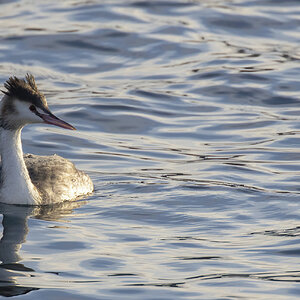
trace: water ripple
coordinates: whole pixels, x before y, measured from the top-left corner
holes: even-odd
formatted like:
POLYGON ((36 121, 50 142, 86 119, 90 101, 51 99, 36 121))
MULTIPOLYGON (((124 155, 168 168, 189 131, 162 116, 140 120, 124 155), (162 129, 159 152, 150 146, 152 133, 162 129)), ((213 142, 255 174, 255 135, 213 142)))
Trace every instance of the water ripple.
POLYGON ((2 83, 11 75, 23 76, 28 70, 34 74, 54 113, 73 124, 78 130, 74 133, 44 126, 28 126, 23 130, 24 151, 44 155, 56 153, 70 159, 91 175, 95 184, 95 194, 86 200, 51 208, 30 208, 1 206, 3 234, 0 244, 0 277, 2 284, 0 294, 6 296, 23 295, 24 299, 58 298, 87 299, 211 299, 236 298, 263 299, 273 297, 280 299, 299 299, 299 273, 297 269, 299 253, 299 131, 299 29, 298 22, 299 4, 297 0, 176 1, 94 1, 69 0, 57 2, 48 1, 32 4, 27 1, 1 1, 0 77, 2 83))

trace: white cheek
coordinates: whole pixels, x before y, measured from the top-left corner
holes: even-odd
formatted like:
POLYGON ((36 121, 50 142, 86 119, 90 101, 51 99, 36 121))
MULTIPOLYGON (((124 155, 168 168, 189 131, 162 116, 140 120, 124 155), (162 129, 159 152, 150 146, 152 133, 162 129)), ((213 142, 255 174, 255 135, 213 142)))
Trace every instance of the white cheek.
POLYGON ((43 122, 41 118, 39 117, 29 109, 30 105, 30 103, 26 102, 22 102, 18 100, 15 100, 15 107, 17 111, 17 115, 19 120, 23 121, 25 123, 39 123, 43 122))

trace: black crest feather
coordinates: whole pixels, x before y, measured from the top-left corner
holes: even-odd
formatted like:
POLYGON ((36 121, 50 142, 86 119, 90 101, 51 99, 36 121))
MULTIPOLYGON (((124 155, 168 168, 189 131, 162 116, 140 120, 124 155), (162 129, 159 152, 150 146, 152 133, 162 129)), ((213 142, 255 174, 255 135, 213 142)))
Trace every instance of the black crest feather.
POLYGON ((44 94, 39 91, 35 82, 34 76, 31 74, 27 73, 25 77, 25 79, 20 79, 14 76, 9 78, 5 83, 4 86, 7 90, 8 91, 2 91, 3 93, 12 98, 16 98, 22 101, 24 101, 32 103, 38 106, 43 105, 47 107, 47 103, 44 94))

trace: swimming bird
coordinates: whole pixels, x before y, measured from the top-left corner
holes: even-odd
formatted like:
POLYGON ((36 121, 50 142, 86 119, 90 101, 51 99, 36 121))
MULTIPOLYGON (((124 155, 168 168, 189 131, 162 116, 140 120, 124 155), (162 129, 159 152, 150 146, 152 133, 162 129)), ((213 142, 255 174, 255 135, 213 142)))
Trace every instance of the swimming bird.
POLYGON ((4 95, 0 103, 0 152, 1 156, 0 179, 0 202, 9 204, 26 205, 48 205, 59 202, 75 200, 77 197, 89 194, 93 191, 93 185, 92 181, 88 175, 81 171, 76 169, 73 163, 57 155, 47 156, 41 156, 30 154, 23 155, 21 136, 22 129, 25 125, 33 123, 43 123, 55 125, 66 129, 75 130, 73 126, 58 118, 50 111, 44 94, 38 90, 33 74, 27 74, 23 80, 16 77, 10 77, 3 86, 7 89, 3 91, 4 95))

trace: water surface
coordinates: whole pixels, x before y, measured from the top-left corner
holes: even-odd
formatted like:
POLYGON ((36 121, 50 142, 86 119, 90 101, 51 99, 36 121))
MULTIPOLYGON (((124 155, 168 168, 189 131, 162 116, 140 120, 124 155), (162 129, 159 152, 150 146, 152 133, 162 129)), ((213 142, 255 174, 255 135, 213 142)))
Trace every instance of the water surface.
POLYGON ((56 153, 65 157, 90 174, 95 184, 95 195, 80 201, 47 208, 29 208, 1 205, 3 235, 0 245, 0 295, 27 299, 270 299, 298 299, 300 293, 299 238, 300 163, 299 80, 299 15, 299 1, 251 0, 195 1, 43 1, 39 3, 25 1, 0 1, 0 79, 3 83, 10 75, 23 76, 29 71, 34 74, 54 113, 79 129, 73 132, 47 126, 28 126, 23 133, 24 152, 46 155, 56 153))

